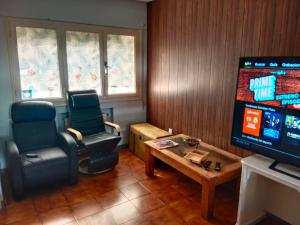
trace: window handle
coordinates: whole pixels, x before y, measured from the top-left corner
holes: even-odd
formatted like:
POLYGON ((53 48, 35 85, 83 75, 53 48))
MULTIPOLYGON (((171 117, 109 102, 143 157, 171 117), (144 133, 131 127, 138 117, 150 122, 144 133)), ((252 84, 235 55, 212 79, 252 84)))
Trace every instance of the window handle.
POLYGON ((108 67, 108 63, 106 60, 104 63, 105 74, 108 75, 108 69, 112 68, 109 66, 108 67))

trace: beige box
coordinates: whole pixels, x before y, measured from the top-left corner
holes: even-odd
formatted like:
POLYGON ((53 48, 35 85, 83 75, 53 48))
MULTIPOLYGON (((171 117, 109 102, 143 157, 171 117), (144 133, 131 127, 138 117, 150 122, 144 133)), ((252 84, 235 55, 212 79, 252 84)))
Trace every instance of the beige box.
POLYGON ((163 137, 170 136, 171 134, 166 131, 152 125, 148 123, 142 123, 138 124, 134 124, 130 126, 129 145, 129 149, 140 158, 143 160, 145 159, 145 146, 144 142, 150 140, 157 139, 163 137))

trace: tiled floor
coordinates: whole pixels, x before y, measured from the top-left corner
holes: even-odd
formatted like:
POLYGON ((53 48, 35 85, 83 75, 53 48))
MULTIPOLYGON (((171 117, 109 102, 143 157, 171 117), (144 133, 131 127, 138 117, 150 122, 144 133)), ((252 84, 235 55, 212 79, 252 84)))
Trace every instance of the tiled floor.
MULTIPOLYGON (((22 224, 20 225, 32 224, 36 225, 43 224, 52 224, 57 225, 66 224, 71 225, 75 224, 86 225, 116 225, 120 224, 129 225, 194 225, 198 224, 205 225, 220 225, 235 224, 237 208, 237 201, 233 198, 234 194, 227 188, 221 187, 217 190, 215 214, 213 219, 208 222, 204 220, 200 217, 201 209, 200 205, 201 195, 201 186, 188 178, 167 166, 161 166, 157 169, 155 178, 150 178, 144 175, 144 163, 127 150, 122 150, 120 154, 120 161, 117 167, 113 171, 97 176, 81 176, 79 184, 75 186, 64 186, 50 187, 46 190, 41 190, 36 193, 30 195, 24 200, 20 202, 11 202, 6 209, 0 211, 0 224, 22 224)), ((273 218, 268 218, 259 225, 274 225, 285 224, 273 218)))

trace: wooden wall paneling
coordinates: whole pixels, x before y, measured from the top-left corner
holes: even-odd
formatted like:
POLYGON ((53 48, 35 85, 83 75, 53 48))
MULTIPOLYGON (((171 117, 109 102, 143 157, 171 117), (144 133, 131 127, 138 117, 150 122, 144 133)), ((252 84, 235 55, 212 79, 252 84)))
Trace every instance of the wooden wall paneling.
POLYGON ((254 22, 250 21, 251 25, 253 28, 252 38, 250 41, 250 48, 248 53, 247 51, 247 55, 261 55, 260 40, 261 33, 263 28, 263 20, 265 12, 265 4, 263 4, 263 1, 259 0, 255 0, 254 3, 253 9, 250 8, 251 11, 254 11, 253 16, 253 18, 254 22))
MULTIPOLYGON (((292 55, 297 56, 299 56, 300 54, 300 40, 299 42, 300 38, 300 16, 298 13, 297 18, 298 16, 295 30, 295 35, 296 37, 294 41, 293 48, 294 46, 293 50, 294 48, 294 54, 292 55)), ((299 12, 300 10, 300 5, 299 3, 297 11, 299 12)))
MULTIPOLYGON (((224 109, 224 118, 222 118, 223 126, 223 131, 230 131, 228 132, 223 132, 222 137, 223 142, 220 147, 226 149, 230 142, 232 125, 231 122, 233 117, 234 99, 232 96, 235 96, 235 89, 237 80, 238 68, 239 58, 241 54, 243 29, 242 28, 244 23, 245 9, 245 0, 237 1, 233 0, 231 8, 229 30, 227 40, 229 42, 227 50, 226 60, 224 66, 225 82, 223 86, 223 95, 225 108, 224 109)), ((240 148, 234 147, 227 149, 235 154, 242 155, 242 152, 240 148)))
MULTIPOLYGON (((221 35, 222 23, 225 21, 222 21, 223 14, 222 5, 223 1, 219 1, 215 0, 211 6, 211 10, 212 14, 211 18, 212 22, 212 27, 211 36, 212 40, 211 49, 212 53, 210 61, 210 84, 209 93, 208 110, 209 108, 208 115, 208 121, 211 121, 211 123, 207 123, 208 127, 208 141, 214 145, 218 145, 217 138, 220 128, 219 124, 214 124, 219 122, 217 116, 217 108, 214 106, 218 105, 218 92, 215 91, 215 89, 218 89, 220 84, 222 81, 222 75, 217 73, 222 71, 219 70, 220 56, 223 56, 224 51, 222 51, 221 46, 224 45, 224 40, 221 41, 221 35)), ((222 106, 217 106, 220 107, 222 106)))
MULTIPOLYGON (((168 96, 167 94, 166 104, 167 110, 164 115, 172 114, 173 113, 174 103, 174 98, 172 90, 177 89, 173 86, 175 85, 174 73, 172 65, 175 55, 173 52, 175 50, 174 47, 174 34, 176 31, 175 19, 176 19, 173 14, 173 13, 176 9, 176 5, 172 4, 172 2, 168 1, 166 1, 167 6, 170 10, 167 14, 167 18, 165 30, 167 37, 168 40, 166 44, 166 54, 167 68, 168 74, 166 74, 167 78, 167 86, 166 84, 167 92, 168 96)), ((170 123, 171 118, 165 116, 165 120, 164 127, 169 128, 168 126, 170 123)))
MULTIPOLYGON (((273 16, 274 24, 272 39, 272 47, 271 51, 274 51, 274 49, 279 50, 281 39, 282 33, 282 29, 284 26, 284 21, 282 18, 282 16, 279 16, 285 8, 284 5, 286 5, 285 1, 277 1, 273 16)), ((272 38, 270 37, 269 37, 270 39, 272 38)))
POLYGON ((147 108, 147 116, 148 120, 152 121, 153 124, 157 124, 157 120, 156 118, 157 114, 155 111, 157 108, 158 101, 157 100, 157 88, 155 84, 156 82, 156 78, 155 74, 158 74, 157 67, 158 62, 156 62, 157 58, 157 55, 154 49, 158 48, 157 40, 158 38, 156 34, 157 30, 156 31, 158 24, 158 16, 157 12, 159 4, 158 6, 157 2, 156 4, 149 4, 148 9, 148 43, 147 41, 148 49, 148 67, 147 72, 148 70, 147 82, 148 84, 152 84, 151 89, 148 85, 147 92, 147 106, 151 105, 152 106, 147 108))
MULTIPOLYGON (((225 78, 225 73, 224 66, 225 68, 226 55, 228 47, 228 42, 227 37, 229 25, 229 12, 231 9, 231 2, 232 1, 228 0, 228 4, 224 4, 224 1, 222 1, 221 9, 220 13, 223 13, 219 17, 220 19, 218 23, 218 27, 219 32, 216 47, 217 45, 216 54, 217 59, 213 67, 217 70, 215 72, 216 82, 216 86, 219 91, 215 92, 216 104, 219 107, 225 109, 223 93, 222 90, 224 86, 225 78)), ((223 126, 222 119, 224 116, 224 110, 220 110, 219 111, 217 107, 213 107, 214 111, 216 111, 216 121, 219 121, 219 126, 214 126, 215 130, 211 132, 211 140, 213 140, 215 145, 222 146, 221 140, 222 138, 222 134, 223 126)))
POLYGON ((300 20, 299 16, 300 0, 227 0, 223 1, 215 0, 156 0, 149 4, 148 15, 148 121, 164 129, 172 128, 177 132, 183 132, 201 138, 205 141, 243 156, 249 154, 249 152, 230 145, 231 127, 237 74, 239 58, 242 56, 299 55, 300 51, 299 41, 300 35, 300 20))
POLYGON ((271 34, 275 34, 275 29, 276 22, 275 24, 276 18, 274 17, 275 13, 275 4, 266 5, 267 2, 262 2, 265 8, 264 22, 261 28, 260 42, 260 46, 259 47, 261 51, 261 55, 266 55, 273 50, 272 49, 273 35, 271 34), (270 40, 271 43, 267 45, 265 44, 263 44, 270 40))
POLYGON ((163 8, 162 7, 163 1, 159 1, 159 6, 157 10, 158 14, 156 15, 157 17, 157 23, 155 28, 156 30, 157 36, 156 38, 157 48, 155 52, 156 59, 155 62, 157 66, 157 70, 154 75, 157 87, 156 88, 157 95, 156 96, 156 108, 154 109, 157 114, 156 117, 157 124, 161 127, 161 122, 162 122, 161 118, 160 107, 162 103, 160 100, 161 93, 160 92, 161 88, 161 84, 160 79, 162 76, 160 75, 161 73, 161 68, 160 53, 162 50, 161 41, 163 37, 161 35, 161 29, 160 31, 161 24, 161 20, 163 8))
MULTIPOLYGON (((289 11, 289 5, 292 3, 289 1, 284 1, 283 8, 284 9, 280 12, 278 12, 278 13, 282 19, 281 33, 280 44, 279 42, 279 47, 275 48, 278 52, 278 54, 281 54, 286 55, 287 53, 286 51, 287 47, 289 44, 287 40, 287 30, 288 26, 287 21, 288 23, 288 18, 292 13, 292 11, 289 11)), ((291 38, 293 37, 289 37, 289 40, 293 39, 291 38)))
POLYGON ((178 101, 177 96, 178 82, 179 78, 178 71, 180 66, 180 62, 178 57, 180 52, 179 45, 179 35, 175 34, 181 32, 181 25, 180 27, 181 21, 181 17, 176 16, 177 12, 180 12, 180 4, 174 4, 170 3, 173 5, 169 13, 169 14, 173 19, 173 25, 172 30, 169 30, 171 38, 171 46, 169 51, 171 51, 171 68, 170 81, 172 85, 170 86, 169 91, 172 103, 169 112, 174 116, 170 117, 169 118, 167 115, 163 115, 168 118, 167 122, 167 126, 166 129, 170 127, 171 128, 168 123, 172 123, 172 128, 173 130, 177 129, 178 125, 178 121, 177 118, 180 112, 177 110, 176 112, 178 101), (170 121, 173 120, 175 121, 170 121))
MULTIPOLYGON (((201 11, 205 8, 204 2, 202 1, 196 1, 196 5, 194 6, 196 13, 195 11, 196 16, 193 18, 195 18, 195 22, 193 30, 193 35, 195 38, 194 42, 193 57, 193 69, 192 73, 196 72, 201 73, 199 68, 200 62, 200 55, 201 57, 200 47, 204 40, 202 33, 197 27, 202 27, 200 22, 204 23, 207 22, 203 14, 203 17, 199 15, 201 11)), ((195 136, 201 136, 200 134, 196 135, 195 134, 200 131, 198 128, 201 123, 199 113, 200 115, 203 109, 203 108, 198 106, 199 101, 200 103, 200 97, 202 96, 198 96, 199 90, 199 81, 201 77, 202 76, 194 76, 193 82, 194 86, 192 99, 193 99, 193 102, 191 106, 190 116, 189 120, 192 120, 191 127, 191 133, 195 136)))
POLYGON ((195 41, 196 36, 193 33, 196 29, 195 25, 197 13, 195 9, 196 3, 195 1, 188 1, 187 4, 186 13, 187 17, 186 22, 186 40, 185 47, 186 57, 190 59, 189 61, 185 63, 185 72, 183 72, 187 75, 186 78, 186 84, 184 102, 185 107, 186 111, 183 115, 184 115, 184 119, 182 124, 182 128, 184 129, 186 133, 192 133, 192 126, 189 126, 189 119, 191 118, 192 114, 192 105, 194 104, 193 97, 194 87, 193 83, 195 82, 195 77, 192 75, 194 71, 193 69, 194 67, 194 53, 195 49, 194 45, 196 40, 195 41))
MULTIPOLYGON (((158 51, 152 51, 152 57, 151 62, 155 70, 151 70, 150 73, 151 73, 150 78, 152 83, 155 84, 150 94, 152 98, 151 100, 152 102, 153 107, 149 108, 149 110, 151 110, 150 114, 154 124, 157 124, 159 120, 158 116, 159 104, 159 89, 157 84, 159 84, 158 75, 160 67, 157 65, 160 65, 158 51)), ((153 39, 153 49, 159 49, 160 47, 158 32, 159 32, 159 23, 161 7, 160 9, 160 2, 153 6, 153 13, 152 17, 153 19, 153 23, 152 25, 151 23, 153 35, 150 34, 153 39)))
POLYGON ((173 127, 169 126, 176 132, 180 131, 181 129, 182 112, 182 108, 184 107, 182 104, 182 88, 184 85, 183 76, 183 67, 184 63, 183 54, 184 54, 182 40, 184 36, 183 33, 183 19, 185 16, 185 11, 183 7, 185 2, 181 0, 176 3, 176 10, 174 15, 176 18, 176 32, 175 37, 176 49, 175 70, 176 68, 174 79, 175 77, 176 83, 176 89, 174 90, 176 94, 174 113, 172 117, 173 121, 172 122, 173 127))
MULTIPOLYGON (((171 113, 172 113, 173 99, 173 97, 171 93, 171 89, 173 84, 172 79, 173 81, 172 74, 172 70, 171 65, 172 61, 171 56, 173 55, 171 50, 173 45, 173 39, 174 35, 172 33, 173 29, 174 31, 176 27, 174 24, 174 19, 173 12, 175 9, 173 4, 169 1, 165 1, 166 5, 166 7, 170 9, 165 18, 166 18, 165 25, 163 32, 165 32, 166 36, 166 40, 165 45, 166 46, 165 50, 165 56, 166 68, 167 72, 165 75, 166 80, 165 83, 165 89, 166 97, 165 102, 166 110, 163 115, 167 115, 171 113)), ((169 118, 165 116, 163 127, 169 128, 168 125, 170 123, 169 118)))
MULTIPOLYGON (((153 4, 148 4, 147 9, 147 41, 148 39, 147 46, 147 78, 146 83, 149 84, 153 84, 152 79, 153 79, 153 75, 152 74, 154 69, 153 58, 153 51, 150 49, 153 49, 154 43, 154 38, 153 25, 154 21, 153 14, 153 4)), ((151 118, 150 115, 152 114, 153 100, 153 86, 150 91, 149 85, 146 86, 148 86, 146 91, 147 95, 147 106, 151 105, 152 107, 147 109, 147 119, 148 121, 152 119, 153 121, 153 115, 151 118)))
MULTIPOLYGON (((300 26, 300 24, 297 23, 300 16, 300 1, 298 0, 298 2, 293 0, 289 6, 288 14, 289 14, 287 21, 287 37, 291 37, 291 39, 284 41, 287 43, 289 43, 289 45, 287 45, 286 52, 286 54, 292 56, 295 46, 295 39, 299 44, 300 40, 300 39, 297 40, 296 37, 298 37, 294 34, 297 34, 297 25, 300 26)), ((299 51, 298 54, 299 56, 299 51)))
POLYGON ((258 50, 257 40, 259 40, 260 28, 261 24, 260 23, 260 11, 259 13, 261 7, 257 6, 259 4, 260 0, 254 0, 252 1, 246 1, 246 6, 245 4, 246 9, 245 12, 246 12, 244 21, 245 21, 244 33, 243 34, 244 43, 243 56, 258 55, 257 48, 258 50))
POLYGON ((243 12, 244 12, 243 18, 242 31, 241 41, 242 45, 241 44, 240 54, 241 56, 245 56, 245 52, 247 51, 246 47, 250 45, 247 43, 249 43, 251 39, 251 36, 249 39, 248 36, 250 36, 245 34, 252 34, 253 32, 253 30, 248 30, 252 27, 250 21, 251 23, 252 18, 250 16, 254 13, 250 11, 249 8, 250 2, 246 0, 245 0, 244 4, 244 8, 243 12))
POLYGON ((194 112, 196 116, 189 119, 193 122, 196 117, 196 124, 195 130, 193 133, 194 136, 204 138, 205 133, 206 135, 205 129, 206 119, 204 116, 207 109, 205 102, 207 98, 208 88, 209 83, 208 68, 208 61, 210 57, 208 53, 209 31, 208 33, 209 23, 210 7, 211 1, 200 1, 198 9, 198 14, 197 16, 199 19, 198 25, 196 30, 199 30, 199 36, 197 54, 200 54, 197 56, 198 60, 198 64, 195 68, 195 72, 197 77, 197 81, 195 91, 196 89, 196 94, 195 94, 197 98, 194 107, 194 112))
MULTIPOLYGON (((152 63, 153 56, 152 53, 154 52, 149 49, 153 49, 153 24, 154 19, 153 16, 153 6, 152 4, 148 4, 147 9, 147 40, 152 40, 149 42, 147 42, 147 78, 146 83, 148 84, 152 84, 154 83, 150 80, 153 79, 152 72, 154 68, 154 66, 152 63)), ((153 100, 152 89, 150 92, 150 90, 147 86, 146 94, 147 92, 147 105, 153 105, 153 103, 152 98, 153 100)), ((147 112, 147 120, 149 121, 150 119, 151 109, 148 109, 147 112)))
POLYGON ((202 76, 204 77, 203 82, 201 85, 201 93, 199 94, 203 95, 203 102, 201 102, 203 107, 203 114, 198 116, 202 116, 203 118, 202 128, 204 132, 202 134, 201 138, 208 141, 209 135, 209 127, 213 125, 209 122, 213 122, 209 120, 209 106, 214 103, 210 103, 211 98, 210 100, 211 74, 211 65, 210 67, 212 56, 212 47, 213 41, 212 34, 214 31, 214 25, 213 21, 216 15, 213 14, 214 10, 212 10, 214 6, 214 2, 210 1, 208 12, 209 12, 208 17, 207 16, 208 21, 206 26, 208 26, 207 31, 207 42, 205 43, 204 52, 205 60, 203 64, 200 65, 204 68, 202 76))
POLYGON ((198 105, 201 96, 198 96, 199 88, 199 81, 202 76, 191 75, 194 74, 201 73, 199 69, 200 62, 200 45, 204 42, 204 38, 203 32, 199 29, 196 28, 202 23, 206 23, 207 19, 205 16, 200 14, 205 6, 202 1, 193 1, 194 5, 192 6, 193 8, 194 19, 192 29, 192 35, 191 40, 193 44, 191 48, 193 49, 191 56, 192 57, 191 62, 190 68, 189 87, 192 91, 188 94, 189 113, 189 117, 187 119, 188 124, 192 124, 189 127, 189 131, 193 136, 197 136, 194 134, 200 131, 198 128, 200 123, 199 120, 199 111, 203 111, 203 107, 199 108, 198 105))
MULTIPOLYGON (((164 57, 164 63, 166 73, 164 73, 164 83, 160 85, 161 89, 163 86, 163 90, 162 94, 166 97, 162 103, 165 108, 165 111, 160 115, 163 116, 167 114, 172 113, 170 110, 172 103, 172 98, 170 94, 171 85, 170 81, 171 73, 170 63, 171 64, 173 60, 170 58, 170 53, 168 50, 173 47, 172 46, 172 42, 170 38, 170 33, 172 29, 174 26, 172 25, 174 18, 172 18, 172 12, 174 9, 173 5, 171 5, 168 1, 164 1, 165 6, 163 7, 166 7, 170 9, 164 16, 166 20, 163 22, 164 26, 162 29, 162 33, 164 36, 166 40, 164 43, 163 53, 164 57)), ((163 122, 162 127, 166 127, 167 122, 167 118, 165 116, 165 119, 161 122, 163 122)))
POLYGON ((187 9, 188 3, 187 1, 183 1, 181 0, 181 13, 175 15, 181 17, 181 26, 179 39, 180 41, 179 64, 179 73, 178 86, 179 93, 177 90, 177 97, 181 106, 181 107, 177 107, 177 109, 179 108, 179 113, 177 118, 179 122, 178 127, 179 130, 185 130, 184 124, 186 108, 187 107, 185 103, 187 87, 187 78, 188 74, 186 72, 187 65, 189 61, 189 59, 187 55, 186 43, 187 39, 187 35, 186 31, 187 25, 186 20, 189 15, 187 13, 187 9))
MULTIPOLYGON (((164 25, 166 16, 162 14, 166 13, 162 9, 166 8, 165 7, 165 1, 160 1, 159 15, 158 19, 159 17, 158 33, 157 33, 159 37, 158 42, 158 47, 159 45, 158 52, 158 63, 159 61, 158 68, 158 74, 156 75, 158 83, 159 83, 159 88, 158 93, 159 91, 158 98, 158 109, 157 107, 158 116, 161 117, 161 115, 164 115, 164 110, 165 106, 164 97, 168 94, 164 94, 163 91, 166 87, 163 81, 167 72, 167 71, 164 70, 164 60, 163 55, 165 51, 166 47, 164 43, 166 40, 166 38, 164 30, 163 31, 165 24, 164 25), (163 74, 163 76, 158 76, 159 74, 163 74)), ((159 118, 158 123, 160 127, 164 127, 164 120, 159 118)))
POLYGON ((227 145, 227 134, 226 136, 222 135, 222 131, 230 124, 228 122, 224 123, 224 121, 226 121, 228 117, 227 113, 229 108, 227 104, 226 103, 226 93, 230 90, 226 90, 227 87, 226 82, 226 74, 228 73, 228 69, 227 64, 228 66, 228 60, 230 56, 229 50, 230 48, 230 40, 233 35, 232 34, 232 28, 231 24, 234 22, 237 17, 233 18, 232 15, 236 12, 235 10, 231 11, 234 7, 233 3, 235 2, 231 0, 229 4, 225 4, 224 7, 223 20, 224 26, 224 47, 223 51, 224 53, 223 57, 220 62, 222 62, 220 65, 223 67, 219 69, 222 71, 222 84, 220 88, 220 95, 218 96, 220 104, 220 106, 225 110, 219 110, 217 111, 218 115, 217 120, 220 121, 220 132, 218 136, 217 135, 218 141, 218 145, 224 149, 227 145))

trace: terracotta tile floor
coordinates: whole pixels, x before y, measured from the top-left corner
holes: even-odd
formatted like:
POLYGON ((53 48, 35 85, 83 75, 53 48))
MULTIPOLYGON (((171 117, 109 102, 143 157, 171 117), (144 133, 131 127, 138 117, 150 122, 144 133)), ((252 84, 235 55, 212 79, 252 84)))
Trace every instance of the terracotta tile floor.
MULTIPOLYGON (((11 201, 5 209, 0 210, 0 224, 18 224, 27 225, 52 224, 57 225, 66 224, 71 225, 75 224, 88 225, 117 225, 121 224, 132 225, 194 225, 198 224, 205 225, 227 225, 235 224, 237 208, 238 203, 234 198, 234 194, 229 185, 218 188, 216 193, 215 210, 214 218, 209 221, 205 221, 200 217, 201 209, 200 203, 201 199, 201 186, 168 166, 162 165, 157 168, 155 178, 150 178, 144 175, 144 162, 127 150, 120 151, 120 161, 117 167, 113 171, 97 176, 80 176, 80 180, 79 184, 74 186, 62 185, 47 188, 30 195, 25 199, 19 202, 11 201)), ((259 224, 262 225, 279 225, 284 223, 275 218, 269 217, 259 224)))

